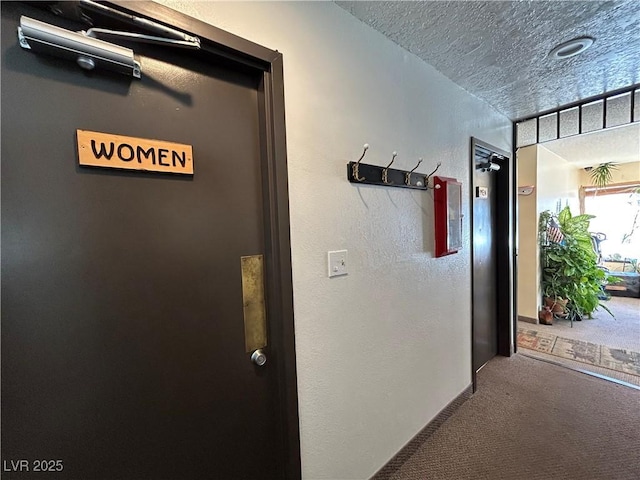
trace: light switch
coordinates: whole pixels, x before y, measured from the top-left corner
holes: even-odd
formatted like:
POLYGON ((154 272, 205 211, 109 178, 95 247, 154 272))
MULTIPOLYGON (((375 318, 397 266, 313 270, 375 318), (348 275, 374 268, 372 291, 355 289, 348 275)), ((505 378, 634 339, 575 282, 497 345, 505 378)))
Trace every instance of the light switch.
POLYGON ((337 251, 328 251, 328 277, 332 277, 344 275, 348 275, 347 264, 347 250, 341 250, 337 251))

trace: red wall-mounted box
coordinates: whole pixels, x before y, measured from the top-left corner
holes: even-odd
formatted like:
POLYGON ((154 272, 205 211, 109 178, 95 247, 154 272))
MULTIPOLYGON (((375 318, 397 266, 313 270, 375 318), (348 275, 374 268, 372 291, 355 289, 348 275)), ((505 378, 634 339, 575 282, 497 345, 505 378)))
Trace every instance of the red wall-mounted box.
POLYGON ((462 183, 453 178, 435 176, 433 181, 434 183, 434 207, 435 229, 435 256, 440 257, 452 254, 458 252, 462 247, 462 183))

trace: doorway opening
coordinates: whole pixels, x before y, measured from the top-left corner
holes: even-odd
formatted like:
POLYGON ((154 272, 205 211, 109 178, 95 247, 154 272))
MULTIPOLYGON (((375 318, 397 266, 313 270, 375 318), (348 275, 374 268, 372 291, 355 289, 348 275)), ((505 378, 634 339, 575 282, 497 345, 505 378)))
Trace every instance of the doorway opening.
MULTIPOLYGON (((640 275, 637 265, 640 255, 638 225, 640 189, 640 131, 637 87, 625 92, 567 107, 518 123, 514 142, 517 146, 518 218, 518 273, 517 292, 518 326, 517 343, 522 353, 634 386, 640 387, 640 275), (580 240, 592 261, 591 271, 602 280, 592 294, 598 296, 593 309, 581 305, 576 290, 563 292, 569 306, 565 308, 553 294, 562 290, 555 259, 549 260, 548 252, 560 253, 558 260, 566 261, 576 234, 572 229, 578 220, 585 220, 586 241, 580 240), (606 182, 598 184, 597 173, 611 166, 606 182), (613 119, 606 109, 615 102, 622 106, 613 119)), ((581 288, 589 283, 591 277, 582 275, 574 284, 581 288)), ((570 265, 565 276, 576 273, 570 265)))

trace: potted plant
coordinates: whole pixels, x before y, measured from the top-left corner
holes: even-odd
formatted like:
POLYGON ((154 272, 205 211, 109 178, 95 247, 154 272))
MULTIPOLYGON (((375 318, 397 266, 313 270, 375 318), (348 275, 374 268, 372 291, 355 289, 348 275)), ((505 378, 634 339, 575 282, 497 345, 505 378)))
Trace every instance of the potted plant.
POLYGON ((557 268, 553 265, 549 265, 550 261, 549 256, 554 250, 558 250, 556 246, 561 240, 556 233, 552 233, 550 229, 559 229, 552 213, 548 210, 541 213, 539 219, 539 227, 538 231, 540 248, 540 257, 542 268, 542 282, 541 282, 543 301, 543 309, 547 310, 556 315, 564 315, 567 302, 566 294, 567 290, 563 277, 563 269, 557 268))
POLYGON ((553 324, 553 320, 554 314, 551 308, 550 307, 545 305, 539 310, 538 317, 541 324, 547 325, 551 325, 553 324))
MULTIPOLYGON (((593 185, 600 189, 605 187, 611 182, 613 175, 613 171, 618 169, 618 164, 611 162, 606 162, 601 164, 594 168, 590 169, 590 175, 593 185)), ((597 189, 596 192, 597 195, 597 189)))
POLYGON ((608 308, 600 303, 600 297, 605 283, 612 279, 603 269, 598 267, 596 256, 588 229, 591 215, 572 216, 568 206, 556 216, 549 211, 541 212, 539 224, 539 234, 542 269, 542 291, 552 309, 565 303, 567 313, 571 319, 580 320, 586 315, 590 316, 597 307, 601 307, 613 316, 608 308))

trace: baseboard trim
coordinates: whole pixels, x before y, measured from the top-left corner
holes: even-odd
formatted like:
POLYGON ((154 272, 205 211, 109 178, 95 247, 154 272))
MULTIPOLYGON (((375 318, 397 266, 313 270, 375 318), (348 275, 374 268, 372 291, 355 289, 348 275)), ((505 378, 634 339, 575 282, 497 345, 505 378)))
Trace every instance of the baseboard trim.
POLYGON ((525 316, 518 315, 518 321, 527 323, 538 324, 538 320, 534 318, 525 316))
POLYGON ((419 432, 386 464, 375 474, 371 478, 371 480, 388 480, 447 419, 451 417, 459 407, 471 397, 473 393, 473 386, 470 384, 442 410, 419 432))

